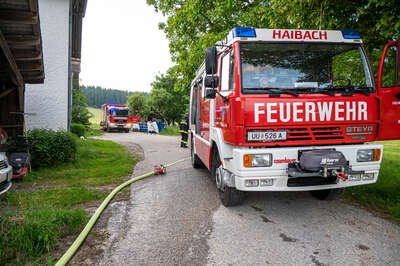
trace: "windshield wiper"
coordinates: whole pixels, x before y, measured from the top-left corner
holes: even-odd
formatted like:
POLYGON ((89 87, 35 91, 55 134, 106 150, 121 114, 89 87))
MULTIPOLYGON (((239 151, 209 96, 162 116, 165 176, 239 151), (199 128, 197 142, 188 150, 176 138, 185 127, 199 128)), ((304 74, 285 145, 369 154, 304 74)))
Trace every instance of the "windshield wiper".
POLYGON ((312 92, 317 93, 328 95, 331 96, 335 96, 335 92, 331 90, 327 89, 323 88, 325 89, 316 89, 312 92))
POLYGON ((326 87, 325 86, 324 90, 339 91, 344 96, 351 96, 355 93, 359 93, 369 96, 372 91, 372 89, 371 87, 359 86, 334 86, 330 85, 326 87))
POLYGON ((291 90, 288 90, 276 88, 263 88, 263 90, 267 90, 267 91, 270 95, 271 96, 280 97, 281 94, 286 94, 291 95, 297 97, 300 95, 298 93, 291 90))

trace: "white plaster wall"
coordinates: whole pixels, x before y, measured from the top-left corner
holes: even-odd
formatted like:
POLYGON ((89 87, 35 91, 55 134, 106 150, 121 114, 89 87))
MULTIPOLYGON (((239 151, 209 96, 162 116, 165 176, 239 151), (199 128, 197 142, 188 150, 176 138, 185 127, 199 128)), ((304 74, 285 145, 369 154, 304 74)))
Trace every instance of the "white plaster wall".
POLYGON ((39 13, 42 36, 43 56, 44 62, 45 80, 43 84, 27 84, 25 94, 25 112, 34 114, 26 117, 26 125, 28 129, 37 128, 45 128, 57 130, 62 129, 66 130, 68 125, 68 105, 69 101, 68 88, 69 33, 69 0, 39 0, 39 13))

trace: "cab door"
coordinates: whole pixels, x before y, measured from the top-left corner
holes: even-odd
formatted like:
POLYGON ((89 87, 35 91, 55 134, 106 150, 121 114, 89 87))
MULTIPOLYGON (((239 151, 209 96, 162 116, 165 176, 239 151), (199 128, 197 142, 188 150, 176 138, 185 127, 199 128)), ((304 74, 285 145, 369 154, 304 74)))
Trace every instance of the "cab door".
POLYGON ((386 45, 380 62, 377 81, 378 93, 380 100, 380 119, 381 123, 380 125, 377 140, 387 140, 400 139, 400 89, 399 80, 400 64, 399 66, 400 58, 400 43, 397 41, 391 41, 386 45))

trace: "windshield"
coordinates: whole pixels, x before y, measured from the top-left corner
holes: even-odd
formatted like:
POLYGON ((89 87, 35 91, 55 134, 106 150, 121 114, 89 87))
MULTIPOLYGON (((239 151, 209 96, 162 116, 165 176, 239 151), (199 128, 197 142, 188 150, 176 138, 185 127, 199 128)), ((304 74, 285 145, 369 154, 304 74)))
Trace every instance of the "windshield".
POLYGON ((113 116, 120 116, 127 117, 128 115, 129 110, 127 109, 120 109, 112 108, 114 109, 110 109, 110 114, 113 116))
POLYGON ((360 91, 364 90, 369 92, 373 91, 373 82, 366 58, 360 45, 345 44, 291 43, 280 44, 274 43, 241 43, 240 48, 241 63, 242 91, 245 93, 267 93, 274 90, 274 93, 278 92, 291 91, 288 93, 317 93, 321 91, 332 92, 350 89, 354 91, 360 91))

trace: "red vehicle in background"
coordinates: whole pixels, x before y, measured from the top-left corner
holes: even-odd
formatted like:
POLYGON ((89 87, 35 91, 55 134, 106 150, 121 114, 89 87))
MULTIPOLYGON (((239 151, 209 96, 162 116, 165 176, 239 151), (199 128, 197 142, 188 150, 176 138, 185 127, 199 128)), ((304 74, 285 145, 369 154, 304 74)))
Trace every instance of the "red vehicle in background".
POLYGON ((104 131, 111 132, 112 130, 123 131, 128 133, 131 128, 133 123, 137 123, 140 119, 140 114, 134 116, 130 113, 129 109, 126 105, 114 104, 102 104, 102 121, 100 122, 100 126, 104 131))

